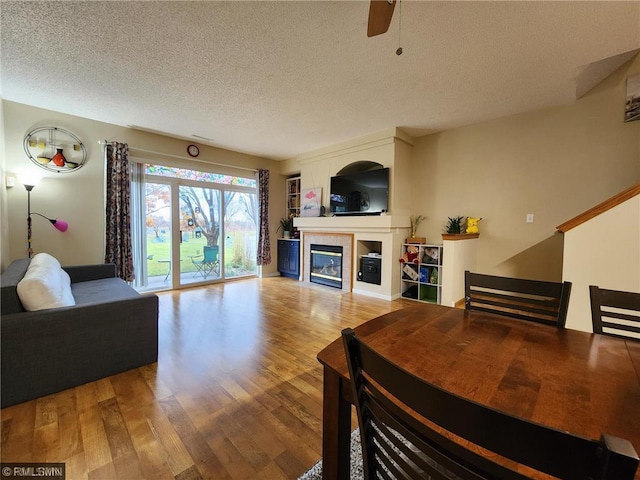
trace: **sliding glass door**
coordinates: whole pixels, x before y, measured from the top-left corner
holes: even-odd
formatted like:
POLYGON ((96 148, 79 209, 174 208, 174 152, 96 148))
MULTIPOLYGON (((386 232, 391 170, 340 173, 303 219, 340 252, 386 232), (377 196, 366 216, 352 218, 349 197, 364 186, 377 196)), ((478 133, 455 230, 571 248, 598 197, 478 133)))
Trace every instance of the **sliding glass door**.
POLYGON ((257 236, 258 223, 257 218, 257 195, 253 193, 230 191, 225 193, 225 204, 224 227, 225 232, 224 251, 224 266, 226 278, 232 278, 256 274, 257 236))
MULTIPOLYGON (((171 185, 166 183, 145 182, 145 201, 144 224, 146 228, 144 241, 146 245, 146 257, 139 260, 146 263, 146 278, 139 278, 139 274, 136 275, 139 284, 152 289, 159 289, 166 288, 171 285, 172 245, 172 216, 171 185)), ((139 264, 138 259, 134 259, 134 263, 139 264)))
POLYGON ((179 192, 180 206, 179 210, 180 226, 180 271, 179 284, 182 285, 209 280, 219 279, 222 277, 220 244, 221 228, 221 191, 217 189, 188 185, 179 185, 179 192))
POLYGON ((145 194, 144 207, 133 215, 141 215, 146 227, 143 233, 134 234, 134 242, 144 242, 143 258, 134 259, 137 265, 143 264, 136 282, 137 289, 146 290, 158 290, 176 288, 187 285, 206 283, 256 274, 257 230, 258 223, 257 188, 255 179, 230 176, 175 168, 146 165, 144 189, 145 194))

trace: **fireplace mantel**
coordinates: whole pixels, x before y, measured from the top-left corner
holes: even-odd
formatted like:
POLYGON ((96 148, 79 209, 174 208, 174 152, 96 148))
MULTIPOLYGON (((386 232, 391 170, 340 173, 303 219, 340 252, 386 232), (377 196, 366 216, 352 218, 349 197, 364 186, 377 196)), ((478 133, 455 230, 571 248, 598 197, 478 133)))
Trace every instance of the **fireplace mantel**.
POLYGON ((344 216, 322 217, 298 217, 294 218, 294 226, 303 231, 325 232, 329 231, 353 233, 356 232, 373 232, 388 233, 397 228, 410 228, 410 221, 409 216, 397 215, 381 215, 377 216, 344 216))
MULTIPOLYGON (((330 193, 331 177, 337 175, 348 167, 355 169, 356 165, 364 160, 377 163, 384 168, 390 168, 387 210, 384 215, 309 217, 294 218, 294 225, 300 232, 303 243, 305 236, 322 234, 349 235, 353 236, 353 243, 351 276, 353 280, 352 292, 391 300, 400 296, 400 258, 403 243, 411 231, 410 215, 415 205, 411 195, 412 155, 414 139, 400 128, 396 127, 318 150, 285 161, 281 170, 283 174, 298 174, 301 179, 301 190, 320 186, 325 193, 324 208, 330 207, 330 193), (357 279, 361 258, 374 252, 379 253, 381 258, 381 285, 373 284, 357 279)), ((306 268, 307 259, 302 250, 301 255, 302 271, 306 268)))
POLYGON ((401 246, 410 231, 410 216, 394 215, 374 216, 299 217, 294 218, 294 226, 300 230, 302 239, 301 258, 301 280, 309 283, 309 260, 311 243, 317 243, 343 246, 343 291, 350 291, 380 298, 391 300, 400 296, 400 271, 398 259, 401 253, 401 246), (372 249, 372 244, 377 246, 382 259, 382 279, 380 285, 367 283, 357 279, 359 269, 360 257, 369 253, 372 249))

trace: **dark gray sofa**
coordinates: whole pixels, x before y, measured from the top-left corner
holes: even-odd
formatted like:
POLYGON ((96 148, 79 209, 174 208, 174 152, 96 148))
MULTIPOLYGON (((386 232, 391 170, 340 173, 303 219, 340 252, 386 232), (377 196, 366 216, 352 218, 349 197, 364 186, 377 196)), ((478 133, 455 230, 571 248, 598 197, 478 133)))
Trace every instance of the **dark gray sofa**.
POLYGON ((151 294, 141 295, 117 276, 114 264, 62 267, 71 276, 71 290, 77 305, 30 312, 24 310, 15 288, 27 270, 30 259, 21 259, 13 262, 1 275, 1 313, 0 320, 1 386, 0 395, 2 408, 63 390, 157 361, 158 355, 158 296, 151 294))

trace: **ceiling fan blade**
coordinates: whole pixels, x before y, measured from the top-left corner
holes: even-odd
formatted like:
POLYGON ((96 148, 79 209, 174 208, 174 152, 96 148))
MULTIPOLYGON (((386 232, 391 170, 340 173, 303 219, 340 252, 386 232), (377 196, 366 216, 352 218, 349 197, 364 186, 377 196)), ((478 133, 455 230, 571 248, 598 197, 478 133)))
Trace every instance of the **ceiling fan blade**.
POLYGON ((368 23, 367 36, 370 37, 378 35, 387 32, 391 21, 396 2, 396 0, 371 0, 370 5, 368 23))

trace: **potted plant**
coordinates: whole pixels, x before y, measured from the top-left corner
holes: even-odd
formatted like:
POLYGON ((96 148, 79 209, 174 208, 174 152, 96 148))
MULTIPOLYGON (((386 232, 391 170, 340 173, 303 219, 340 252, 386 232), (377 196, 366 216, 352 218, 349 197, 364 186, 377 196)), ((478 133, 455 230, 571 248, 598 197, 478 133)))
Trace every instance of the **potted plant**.
POLYGON ((464 216, 458 216, 456 217, 448 217, 448 221, 445 228, 447 234, 459 234, 463 233, 464 216))
POLYGON ((426 243, 426 237, 416 237, 417 227, 425 218, 424 216, 419 214, 420 215, 411 215, 410 218, 411 228, 411 232, 410 237, 406 239, 406 243, 413 243, 422 244, 426 243))
POLYGON ((281 228, 283 231, 283 237, 286 238, 290 238, 290 233, 293 228, 293 215, 288 216, 290 217, 284 217, 280 219, 280 225, 276 231, 277 233, 281 228))

